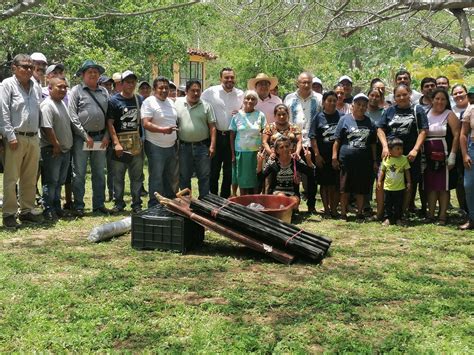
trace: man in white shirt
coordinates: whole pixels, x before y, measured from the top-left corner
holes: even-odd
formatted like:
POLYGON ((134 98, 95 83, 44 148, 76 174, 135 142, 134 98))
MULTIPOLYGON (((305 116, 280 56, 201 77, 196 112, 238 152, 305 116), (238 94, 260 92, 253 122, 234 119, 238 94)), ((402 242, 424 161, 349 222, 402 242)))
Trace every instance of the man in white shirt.
POLYGON ((177 138, 177 114, 174 102, 168 96, 170 89, 170 81, 166 78, 160 76, 153 81, 153 94, 144 101, 141 108, 141 112, 143 127, 145 130, 145 139, 144 148, 148 159, 149 171, 149 197, 148 208, 159 204, 154 195, 155 191, 165 197, 174 198, 178 190, 179 178, 179 162, 177 138))
POLYGON ((220 196, 226 198, 230 196, 230 189, 232 181, 232 164, 229 127, 232 116, 241 108, 243 100, 243 91, 234 87, 235 85, 235 74, 233 69, 229 68, 223 68, 220 73, 220 78, 221 84, 210 87, 202 93, 201 99, 209 103, 213 108, 216 118, 216 153, 211 162, 210 185, 210 192, 214 194, 218 194, 218 182, 220 175, 221 167, 223 174, 220 192, 220 196))
MULTIPOLYGON (((298 89, 294 93, 290 93, 285 99, 284 103, 288 106, 290 114, 290 122, 299 126, 302 133, 302 143, 304 147, 308 147, 312 151, 309 137, 308 137, 311 121, 317 114, 321 110, 321 106, 315 92, 312 89, 312 85, 313 75, 307 72, 303 72, 298 76, 297 85, 298 89)), ((315 211, 315 207, 316 185, 313 177, 306 178, 303 178, 303 185, 305 189, 308 200, 307 203, 309 212, 311 213, 315 211)), ((314 153, 312 152, 313 157, 314 159, 314 153)))

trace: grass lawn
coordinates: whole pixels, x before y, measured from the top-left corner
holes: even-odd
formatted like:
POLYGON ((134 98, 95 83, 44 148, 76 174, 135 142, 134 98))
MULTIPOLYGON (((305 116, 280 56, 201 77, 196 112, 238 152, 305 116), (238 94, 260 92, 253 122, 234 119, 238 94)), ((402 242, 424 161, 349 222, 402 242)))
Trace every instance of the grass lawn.
MULTIPOLYGON (((156 251, 136 251, 130 247, 130 234, 99 244, 90 244, 86 238, 92 227, 121 217, 88 216, 81 220, 60 221, 56 225, 22 229, 16 232, 0 231, 0 352, 65 351, 86 352, 95 351, 235 353, 254 352, 260 353, 383 352, 473 353, 474 326, 473 281, 473 233, 456 231, 456 225, 440 226, 414 224, 408 227, 383 227, 378 223, 362 223, 325 220, 317 216, 300 219, 299 225, 308 230, 326 235, 333 239, 330 255, 319 265, 299 262, 290 266, 282 265, 215 234, 207 232, 204 248, 186 255, 156 251)), ((90 208, 90 195, 86 205, 90 208)))

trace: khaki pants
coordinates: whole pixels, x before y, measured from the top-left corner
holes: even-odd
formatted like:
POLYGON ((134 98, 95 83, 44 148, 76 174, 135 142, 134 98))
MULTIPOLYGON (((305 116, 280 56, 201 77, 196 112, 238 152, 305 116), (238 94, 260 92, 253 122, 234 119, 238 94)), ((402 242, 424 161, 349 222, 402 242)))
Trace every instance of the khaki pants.
POLYGON ((17 135, 18 146, 16 150, 11 150, 9 143, 5 141, 4 164, 3 189, 3 216, 6 217, 16 214, 18 208, 16 192, 16 187, 17 181, 19 188, 18 192, 20 209, 20 213, 26 213, 31 211, 35 206, 36 184, 40 153, 39 140, 37 135, 32 137, 17 135))

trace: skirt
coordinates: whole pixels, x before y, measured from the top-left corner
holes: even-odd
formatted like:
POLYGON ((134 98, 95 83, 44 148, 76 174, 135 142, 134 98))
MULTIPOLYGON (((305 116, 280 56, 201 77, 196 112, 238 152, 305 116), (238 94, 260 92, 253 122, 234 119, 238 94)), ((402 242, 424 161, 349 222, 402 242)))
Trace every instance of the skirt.
POLYGON ((360 194, 364 195, 369 194, 371 186, 373 172, 371 160, 367 162, 363 162, 358 166, 351 165, 349 166, 341 164, 340 177, 340 193, 347 193, 360 194))
POLYGON ((448 167, 445 161, 441 162, 436 162, 430 159, 431 153, 444 153, 446 156, 447 150, 448 152, 446 141, 444 137, 434 137, 432 138, 427 138, 424 144, 424 153, 426 157, 426 167, 424 171, 423 181, 424 185, 424 190, 428 192, 433 191, 449 191, 449 174, 448 167))
POLYGON ((257 151, 253 152, 240 152, 236 151, 235 156, 236 160, 232 168, 232 183, 237 185, 241 188, 254 188, 258 187, 258 181, 256 172, 257 164, 257 151))

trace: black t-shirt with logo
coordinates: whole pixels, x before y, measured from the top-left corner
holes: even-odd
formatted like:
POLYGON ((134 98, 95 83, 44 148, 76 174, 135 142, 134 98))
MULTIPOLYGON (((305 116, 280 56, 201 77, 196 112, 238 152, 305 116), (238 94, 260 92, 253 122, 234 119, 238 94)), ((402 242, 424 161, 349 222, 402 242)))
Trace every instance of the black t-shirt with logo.
POLYGON ((371 145, 375 143, 376 139, 375 127, 369 117, 365 116, 363 120, 357 120, 350 114, 342 116, 336 128, 335 138, 340 140, 341 144, 339 155, 339 160, 346 166, 356 166, 366 164, 372 160, 371 145))
POLYGON ((406 155, 412 150, 415 145, 420 129, 428 129, 429 127, 428 119, 424 110, 420 105, 416 105, 416 116, 417 120, 415 122, 415 108, 401 108, 396 105, 388 108, 377 123, 377 128, 382 128, 385 132, 387 140, 395 138, 401 139, 404 143, 404 155, 406 155))
POLYGON ((319 112, 311 123, 309 134, 309 138, 316 139, 319 152, 324 159, 328 162, 330 162, 332 157, 332 147, 335 140, 335 136, 336 128, 340 119, 340 115, 337 109, 335 113, 330 115, 324 112, 319 112))
POLYGON ((138 114, 141 107, 137 108, 137 99, 139 106, 141 106, 143 99, 138 95, 136 101, 135 97, 129 98, 125 98, 119 93, 117 93, 111 97, 109 101, 107 115, 108 113, 108 119, 114 119, 114 127, 117 133, 135 131, 137 130, 138 118, 139 118, 138 114))

